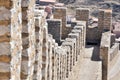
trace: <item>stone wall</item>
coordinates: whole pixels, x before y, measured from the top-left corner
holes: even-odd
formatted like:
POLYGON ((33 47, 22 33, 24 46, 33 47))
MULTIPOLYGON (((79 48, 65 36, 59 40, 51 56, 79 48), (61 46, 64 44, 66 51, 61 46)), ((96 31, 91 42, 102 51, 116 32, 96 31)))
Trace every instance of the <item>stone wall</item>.
POLYGON ((23 45, 22 60, 22 64, 21 69, 22 67, 21 71, 22 75, 21 78, 23 79, 27 79, 32 80, 33 78, 34 65, 35 61, 35 43, 36 45, 35 38, 35 24, 34 17, 35 1, 33 0, 23 0, 21 1, 22 13, 22 22, 23 20, 22 27, 23 27, 22 30, 22 38, 23 44, 21 45, 23 45))
POLYGON ((98 23, 98 27, 100 30, 101 31, 102 30, 107 31, 111 31, 112 25, 111 26, 112 22, 112 10, 98 10, 100 11, 99 13, 99 17, 98 21, 99 19, 98 23))
POLYGON ((62 27, 61 28, 62 31, 61 36, 62 41, 63 40, 68 37, 68 35, 71 31, 73 28, 71 26, 67 25, 66 16, 68 15, 66 14, 67 8, 65 7, 55 7, 54 18, 55 19, 61 19, 62 23, 62 27))
POLYGON ((61 26, 62 28, 62 23, 60 19, 49 19, 51 20, 47 20, 48 26, 48 33, 52 35, 53 35, 53 37, 56 41, 56 42, 60 44, 61 42, 61 40, 62 36, 61 38, 62 33, 62 29, 61 26))
MULTIPOLYGON (((88 22, 89 14, 89 10, 85 11, 86 15, 82 17, 78 11, 77 18, 81 17, 81 21, 74 21, 75 25, 69 25, 71 26, 66 25, 66 8, 56 8, 56 11, 54 17, 58 20, 56 21, 52 20, 48 20, 48 25, 47 25, 45 17, 46 17, 44 10, 42 10, 35 8, 35 0, 4 0, 0 0, 0 53, 0 80, 25 80, 23 79, 32 80, 76 80, 76 79, 79 75, 76 73, 81 61, 83 57, 85 46, 86 40, 86 29, 88 22), (63 40, 61 45, 58 46, 58 44, 55 40, 59 42, 61 41, 61 35, 63 40), (56 31, 56 35, 55 32, 49 32, 50 30, 49 29, 53 30, 51 31, 56 31), (49 21, 51 22, 52 21, 54 23, 49 23, 49 21)), ((103 75, 103 80, 107 80, 110 58, 114 58, 114 57, 118 52, 119 45, 114 45, 114 43, 112 47, 110 47, 110 40, 111 34, 110 32, 106 32, 102 34, 102 35, 100 51, 102 59, 103 75), (114 55, 109 55, 111 49, 111 53, 114 55)), ((104 26, 110 29, 111 14, 110 14, 108 10, 109 15, 107 17, 107 11, 103 18, 106 18, 102 25, 106 23, 108 24, 104 25, 104 26)), ((82 15, 85 12, 83 11, 82 15)), ((115 41, 113 40, 112 44, 115 41)), ((81 14, 81 9, 80 12, 81 14)))
POLYGON ((21 2, 21 0, 0 0, 0 80, 10 80, 8 79, 16 80, 16 79, 20 80, 20 76, 21 62, 22 46, 21 29, 22 29, 21 12, 21 4, 17 4, 21 2))
POLYGON ((101 43, 100 48, 100 53, 101 57, 100 55, 102 62, 102 80, 109 80, 110 75, 109 77, 110 70, 111 70, 113 66, 113 61, 115 63, 116 58, 115 60, 116 56, 120 55, 119 54, 119 44, 117 43, 112 44, 112 48, 111 45, 111 39, 112 35, 111 37, 111 32, 109 31, 107 32, 102 33, 101 43))

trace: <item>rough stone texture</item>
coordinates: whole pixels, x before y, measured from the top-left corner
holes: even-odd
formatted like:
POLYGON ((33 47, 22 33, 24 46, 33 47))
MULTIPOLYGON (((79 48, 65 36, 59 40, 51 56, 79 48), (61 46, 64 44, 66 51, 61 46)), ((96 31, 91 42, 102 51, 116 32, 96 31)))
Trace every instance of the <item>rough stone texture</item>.
POLYGON ((35 8, 35 4, 34 0, 12 0, 14 1, 8 0, 3 0, 5 1, 0 0, 0 80, 10 80, 8 79, 15 80, 77 80, 81 79, 88 80, 88 79, 93 80, 100 79, 101 76, 99 72, 103 71, 102 72, 102 76, 103 80, 107 80, 110 78, 114 80, 113 78, 118 75, 120 69, 118 65, 120 64, 118 60, 119 60, 119 44, 115 42, 115 35, 111 34, 110 30, 111 26, 111 11, 103 11, 99 13, 99 17, 100 23, 98 23, 100 27, 97 29, 96 28, 90 29, 88 31, 88 28, 89 10, 82 9, 78 9, 77 15, 76 17, 83 21, 75 21, 71 24, 70 25, 66 25, 66 8, 61 7, 57 8, 54 17, 58 18, 53 20, 47 20, 51 23, 48 22, 48 25, 47 24, 45 19, 46 15, 46 14, 43 9, 39 8, 35 8), (101 34, 96 37, 100 39, 101 39, 100 50, 100 55, 99 52, 99 47, 97 46, 92 47, 90 46, 85 46, 86 40, 86 27, 87 29, 87 33, 89 33, 91 29, 93 33, 89 34, 92 39, 95 40, 96 38, 95 39, 96 34, 93 30, 98 30, 99 34, 101 34), (56 26, 58 30, 58 33, 56 29, 56 33, 51 31, 54 35, 48 34, 48 28, 49 23, 50 24, 54 31, 56 26), (58 36, 56 38, 57 39, 61 40, 61 36, 65 38, 66 39, 62 40, 62 44, 58 46, 58 45, 53 38, 55 38, 54 36, 58 36), (100 57, 101 57, 102 63, 102 66, 99 58, 100 57), (91 36, 94 32, 95 35, 91 37, 91 36), (22 16, 21 13, 21 7, 22 9, 22 16), (60 28, 62 28, 62 31, 60 31, 60 28), (60 19, 62 20, 57 20, 60 19), (62 21, 62 26, 61 24, 62 21), (22 49, 23 46, 23 51, 22 49), (22 56, 22 61, 21 59, 22 56))
POLYGON ((54 16, 55 19, 61 19, 62 23, 62 36, 61 34, 62 39, 64 39, 68 37, 68 35, 71 31, 72 27, 68 27, 67 25, 66 16, 67 15, 66 12, 67 8, 65 7, 55 7, 55 11, 54 16))
POLYGON ((22 36, 23 41, 24 39, 27 38, 25 41, 25 43, 23 42, 23 48, 22 61, 23 61, 22 63, 26 62, 24 63, 26 63, 25 65, 23 64, 21 68, 22 68, 21 71, 22 75, 21 78, 23 79, 27 79, 32 80, 33 78, 34 65, 35 61, 35 42, 36 44, 35 39, 35 26, 34 15, 35 1, 33 0, 28 0, 30 1, 24 0, 22 0, 21 4, 22 6, 22 18, 23 22, 22 25, 23 23, 22 36), (24 57, 27 58, 27 61, 24 61, 24 57), (24 70, 23 66, 27 68, 27 70, 24 70), (27 56, 24 56, 25 55, 27 56), (24 72, 25 71, 27 72, 24 72))
POLYGON ((98 27, 100 30, 100 32, 104 30, 104 31, 108 30, 107 31, 111 30, 112 26, 111 24, 112 20, 112 11, 110 10, 100 10, 99 15, 98 21, 99 19, 98 23, 98 27))
POLYGON ((76 11, 76 20, 82 21, 86 21, 86 29, 88 29, 88 24, 89 16, 90 12, 89 14, 89 9, 85 8, 77 8, 76 11))
POLYGON ((72 58, 73 56, 72 60, 73 58, 72 62, 73 60, 73 66, 74 66, 77 60, 77 56, 78 56, 76 53, 77 48, 76 47, 76 39, 75 38, 71 39, 72 38, 66 38, 66 41, 73 43, 74 48, 74 52, 72 58))
POLYGON ((110 45, 111 41, 110 43, 111 38, 110 40, 111 36, 110 31, 102 33, 101 43, 100 48, 100 53, 102 61, 102 80, 109 80, 109 75, 111 68, 109 67, 113 66, 109 64, 113 64, 111 63, 113 62, 115 55, 116 57, 119 52, 119 46, 120 45, 116 44, 111 47, 111 43, 110 45))
POLYGON ((69 38, 75 38, 76 40, 76 49, 77 47, 76 56, 77 56, 76 59, 77 60, 78 60, 78 56, 77 55, 80 54, 80 50, 79 49, 80 45, 79 42, 80 44, 79 37, 79 33, 71 33, 67 36, 69 36, 69 38))
POLYGON ((11 43, 10 41, 11 47, 11 79, 13 80, 17 80, 15 79, 20 80, 22 79, 20 79, 21 67, 21 61, 22 47, 22 39, 21 35, 22 29, 22 22, 21 7, 21 3, 20 5, 21 0, 13 0, 13 7, 11 11, 11 43))
POLYGON ((21 16, 21 4, 16 4, 22 1, 20 0, 11 0, 13 1, 9 0, 0 0, 0 28, 1 26, 0 31, 0 62, 1 66, 0 75, 0 79, 3 80, 3 79, 8 80, 10 79, 15 80, 17 79, 20 80, 20 76, 21 56, 22 47, 21 34, 21 27, 22 29, 21 23, 22 25, 21 16))
POLYGON ((51 20, 47 20, 48 26, 48 33, 53 35, 53 37, 56 41, 57 43, 61 43, 61 39, 62 31, 62 23, 60 19, 51 19, 53 20, 49 19, 51 20))
POLYGON ((35 25, 36 39, 36 57, 35 66, 34 75, 34 79, 41 80, 42 76, 41 77, 42 73, 42 53, 43 39, 43 27, 45 24, 46 23, 42 21, 45 19, 44 12, 43 10, 36 10, 35 13, 35 25))

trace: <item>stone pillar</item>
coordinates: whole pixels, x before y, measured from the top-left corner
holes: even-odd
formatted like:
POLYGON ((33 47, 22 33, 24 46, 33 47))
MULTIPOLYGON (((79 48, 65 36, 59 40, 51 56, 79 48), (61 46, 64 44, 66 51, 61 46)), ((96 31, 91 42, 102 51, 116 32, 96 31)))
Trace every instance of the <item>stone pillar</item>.
POLYGON ((34 14, 35 4, 35 0, 22 0, 22 4, 21 2, 22 8, 22 13, 23 27, 22 32, 23 44, 23 48, 22 61, 22 65, 21 69, 22 67, 22 73, 21 71, 22 75, 22 79, 25 79, 32 80, 33 78, 34 65, 35 61, 35 42, 36 44, 35 37, 35 26, 34 21, 35 23, 34 18, 34 14))
POLYGON ((78 30, 74 29, 73 28, 72 33, 78 33, 79 35, 79 41, 80 39, 79 43, 80 47, 79 48, 80 53, 81 53, 82 47, 83 45, 81 44, 83 44, 82 41, 81 33, 82 35, 81 30, 78 30))
POLYGON ((104 29, 107 30, 111 31, 112 23, 112 10, 105 10, 104 19, 104 29))
POLYGON ((43 43, 42 52, 43 50, 42 55, 42 80, 47 80, 48 72, 48 30, 47 32, 48 28, 47 30, 47 25, 44 25, 43 34, 43 43))
POLYGON ((104 11, 100 10, 100 11, 98 15, 98 33, 99 31, 98 35, 100 36, 98 36, 100 40, 101 38, 104 27, 104 11))
POLYGON ((45 25, 45 21, 44 10, 35 10, 35 25, 36 39, 36 59, 35 66, 34 75, 34 79, 41 80, 42 78, 42 53, 43 39, 43 26, 45 25))
POLYGON ((17 4, 21 2, 21 0, 0 0, 0 80, 10 80, 8 79, 16 80, 16 79, 20 80, 20 74, 21 58, 22 48, 21 35, 22 27, 21 23, 22 25, 21 16, 21 4, 17 4))
POLYGON ((100 10, 98 16, 98 28, 101 33, 101 35, 104 27, 104 11, 102 10, 100 10))
POLYGON ((79 47, 80 48, 79 42, 80 44, 79 33, 71 33, 67 36, 70 38, 75 38, 76 40, 76 61, 78 61, 78 56, 80 53, 79 47))
POLYGON ((68 58, 69 60, 68 65, 69 63, 68 67, 69 65, 68 69, 69 67, 68 72, 69 70, 68 76, 72 70, 73 66, 73 58, 74 48, 74 44, 68 41, 66 41, 62 43, 62 46, 66 46, 70 48, 70 53, 67 53, 67 56, 70 58, 68 58))
POLYGON ((86 28, 83 26, 76 26, 75 25, 74 30, 78 30, 81 31, 81 38, 82 40, 81 41, 82 49, 84 49, 86 44, 86 28))
POLYGON ((54 18, 57 19, 61 19, 62 21, 62 39, 65 39, 67 37, 66 28, 66 8, 64 7, 56 7, 55 9, 54 18))
POLYGON ((11 16, 12 14, 11 19, 11 44, 10 42, 11 46, 11 79, 14 80, 22 80, 20 79, 21 67, 21 62, 22 48, 22 39, 21 35, 22 31, 22 22, 21 7, 21 0, 16 0, 18 1, 14 0, 13 1, 13 9, 11 11, 11 16))
POLYGON ((56 52, 55 51, 58 46, 57 42, 56 44, 54 39, 53 38, 52 43, 53 41, 52 50, 52 80, 57 80, 57 71, 56 68, 57 66, 56 59, 57 61, 56 56, 56 52))
POLYGON ((102 80, 109 80, 109 75, 108 77, 109 73, 109 69, 110 59, 110 39, 111 35, 110 32, 111 31, 102 33, 101 43, 100 50, 100 54, 102 62, 102 80))
POLYGON ((53 39, 52 35, 49 34, 48 47, 48 76, 47 80, 52 80, 52 66, 53 68, 52 63, 52 54, 53 56, 52 52, 52 48, 53 50, 52 45, 53 45, 52 40, 53 39))
POLYGON ((85 28, 88 28, 89 15, 89 9, 85 8, 77 8, 76 11, 76 20, 82 21, 86 21, 87 27, 85 28))
POLYGON ((108 74, 109 68, 109 63, 110 59, 108 58, 110 58, 109 53, 109 48, 107 47, 104 47, 100 48, 100 51, 102 55, 102 80, 109 80, 108 77, 108 76, 109 72, 108 74))
POLYGON ((74 45, 73 49, 73 53, 72 60, 73 58, 72 62, 73 60, 72 64, 73 63, 72 65, 74 66, 76 61, 76 55, 77 57, 76 52, 77 48, 76 47, 76 39, 74 38, 66 38, 65 40, 68 42, 73 43, 73 47, 74 45))
POLYGON ((56 66, 56 80, 60 80, 60 55, 58 51, 57 52, 58 48, 57 47, 55 51, 56 55, 56 62, 55 60, 56 66))
POLYGON ((84 22, 82 23, 86 24, 84 28, 85 32, 85 42, 89 37, 89 32, 88 34, 89 30, 88 24, 89 18, 89 11, 90 13, 89 9, 83 8, 78 8, 76 11, 76 20, 82 21, 86 21, 86 23, 84 22))
POLYGON ((56 42, 60 44, 61 42, 62 28, 62 23, 60 19, 49 19, 51 20, 47 20, 48 26, 48 33, 53 35, 53 37, 56 41, 56 42))
POLYGON ((98 20, 98 28, 100 32, 105 31, 111 31, 112 23, 112 10, 100 10, 98 20))
POLYGON ((65 77, 67 80, 70 74, 70 59, 71 47, 66 45, 66 44, 63 43, 62 46, 62 48, 66 49, 66 58, 67 56, 66 60, 65 64, 66 62, 65 69, 65 77))

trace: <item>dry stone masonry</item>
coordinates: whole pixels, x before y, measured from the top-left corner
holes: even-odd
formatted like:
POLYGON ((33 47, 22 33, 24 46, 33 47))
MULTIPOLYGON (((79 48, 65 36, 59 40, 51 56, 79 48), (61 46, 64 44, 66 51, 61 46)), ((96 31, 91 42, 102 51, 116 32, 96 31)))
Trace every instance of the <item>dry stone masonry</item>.
POLYGON ((1 68, 0 73, 0 79, 3 80, 10 80, 8 79, 16 80, 16 79, 20 80, 20 74, 21 66, 21 62, 22 46, 22 41, 21 34, 22 28, 21 11, 21 0, 0 0, 0 70, 1 68))
POLYGON ((35 0, 0 0, 0 80, 75 80, 79 77, 78 72, 78 67, 83 64, 79 63, 83 60, 84 56, 83 56, 85 52, 86 42, 96 41, 100 43, 100 55, 102 62, 102 80, 109 80, 110 75, 111 76, 110 72, 112 71, 113 65, 117 55, 119 55, 119 43, 115 42, 115 35, 111 33, 110 29, 111 31, 112 14, 111 10, 99 10, 98 23, 98 28, 89 28, 88 19, 89 21, 89 9, 80 8, 76 9, 76 20, 70 23, 72 24, 68 26, 66 22, 66 12, 67 8, 65 7, 56 7, 55 9, 54 18, 52 19, 46 20, 46 14, 43 9, 39 8, 35 6, 35 0), (88 34, 92 31, 94 31, 90 34, 88 34))

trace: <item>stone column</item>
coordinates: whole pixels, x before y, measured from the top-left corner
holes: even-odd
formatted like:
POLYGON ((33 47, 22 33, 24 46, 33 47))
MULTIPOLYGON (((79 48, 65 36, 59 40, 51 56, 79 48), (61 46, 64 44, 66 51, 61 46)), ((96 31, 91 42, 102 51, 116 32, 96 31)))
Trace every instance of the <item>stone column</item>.
POLYGON ((87 27, 85 28, 88 28, 89 15, 89 9, 85 8, 77 8, 76 11, 76 20, 81 21, 86 21, 87 27))
POLYGON ((73 56, 72 57, 73 61, 72 59, 73 63, 73 67, 75 65, 76 59, 76 55, 77 57, 76 52, 77 48, 76 47, 76 39, 74 38, 66 38, 65 40, 68 42, 73 43, 73 47, 74 45, 73 50, 73 56))
POLYGON ((43 50, 42 55, 42 80, 47 80, 48 72, 48 30, 47 32, 48 28, 47 30, 47 25, 48 24, 44 25, 43 32, 43 43, 42 52, 43 50))
POLYGON ((57 80, 57 71, 56 68, 57 66, 56 59, 57 61, 56 56, 56 52, 55 51, 58 46, 57 42, 56 44, 54 39, 53 38, 52 43, 53 41, 52 50, 52 80, 57 80))
POLYGON ((110 59, 108 58, 110 58, 109 53, 109 48, 107 47, 102 47, 101 46, 100 51, 102 55, 102 80, 109 80, 108 76, 109 72, 108 74, 109 68, 109 63, 110 59))
POLYGON ((74 27, 74 32, 81 32, 80 35, 80 48, 82 49, 80 49, 83 53, 86 43, 86 28, 84 26, 80 26, 78 25, 74 27))
POLYGON ((34 21, 35 23, 34 18, 34 14, 35 4, 35 0, 22 0, 22 4, 21 2, 22 8, 22 12, 23 28, 22 32, 23 44, 23 52, 22 56, 23 54, 22 58, 23 56, 22 60, 23 58, 22 67, 22 79, 25 79, 32 80, 33 78, 34 65, 35 61, 35 43, 36 45, 35 36, 35 26, 34 21))
MULTIPOLYGON (((87 38, 89 38, 89 33, 88 32, 89 32, 88 21, 89 21, 89 12, 90 12, 89 9, 86 9, 86 8, 79 8, 76 10, 76 20, 78 20, 78 21, 86 21, 86 23, 85 22, 83 22, 83 24, 86 24, 86 25, 84 25, 85 27, 84 27, 84 30, 85 30, 85 42, 87 38), (87 37, 88 36, 88 37, 87 37)), ((82 22, 81 22, 82 23, 82 22)))
POLYGON ((107 30, 111 31, 112 23, 112 10, 105 10, 104 19, 104 29, 107 30))
POLYGON ((110 31, 112 26, 112 10, 102 10, 104 9, 100 10, 98 20, 98 28, 100 32, 105 31, 110 31))
POLYGON ((100 55, 102 62, 102 80, 109 80, 109 75, 108 77, 109 73, 109 69, 110 59, 110 40, 111 36, 110 32, 111 31, 102 33, 101 43, 100 50, 100 55))
POLYGON ((80 53, 79 47, 80 48, 79 42, 80 44, 79 33, 71 33, 67 36, 70 38, 75 38, 76 40, 76 61, 78 61, 78 56, 80 53))
POLYGON ((81 42, 82 44, 81 40, 82 41, 81 33, 82 35, 81 30, 78 30, 74 29, 73 28, 72 33, 78 33, 79 35, 79 41, 80 39, 79 44, 79 46, 80 44, 79 49, 81 55, 82 46, 81 42))
POLYGON ((45 24, 45 20, 44 11, 42 10, 35 10, 35 25, 36 39, 36 59, 35 66, 34 75, 34 79, 41 80, 42 78, 42 53, 43 39, 43 27, 45 24))
POLYGON ((67 30, 66 25, 66 8, 64 7, 56 7, 55 9, 54 18, 57 19, 61 19, 62 21, 62 39, 65 39, 67 36, 66 28, 67 30))
MULTIPOLYGON (((72 71, 73 65, 73 58, 74 48, 74 44, 68 41, 66 41, 62 43, 62 46, 66 46, 70 48, 70 52, 71 53, 67 52, 68 60, 67 64, 68 62, 68 72, 70 73, 66 74, 69 76, 71 71, 72 71)), ((67 76, 67 78, 68 78, 68 77, 67 76)))
POLYGON ((70 74, 70 55, 71 51, 70 53, 71 49, 70 46, 68 46, 63 43, 62 46, 62 48, 66 49, 66 63, 65 67, 66 65, 65 70, 65 77, 67 80, 70 74))
POLYGON ((21 4, 17 4, 22 2, 20 1, 22 0, 0 0, 0 80, 10 80, 8 79, 16 80, 16 79, 20 80, 20 73, 21 59, 22 47, 21 32, 22 27, 21 23, 22 25, 21 16, 21 4))
POLYGON ((62 23, 60 19, 49 19, 48 21, 47 19, 48 27, 48 33, 53 35, 53 39, 54 38, 56 42, 60 44, 61 42, 62 28, 62 23))
POLYGON ((52 49, 53 42, 52 44, 53 37, 50 33, 49 35, 48 46, 48 79, 46 80, 52 80, 52 66, 53 68, 52 63, 52 54, 53 56, 52 51, 53 47, 52 49))

